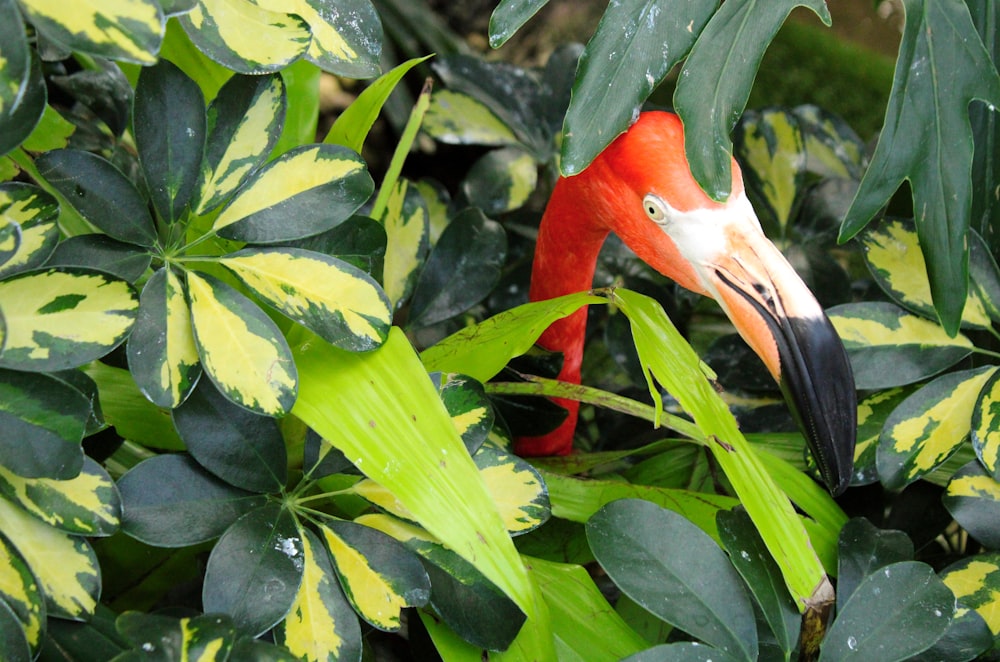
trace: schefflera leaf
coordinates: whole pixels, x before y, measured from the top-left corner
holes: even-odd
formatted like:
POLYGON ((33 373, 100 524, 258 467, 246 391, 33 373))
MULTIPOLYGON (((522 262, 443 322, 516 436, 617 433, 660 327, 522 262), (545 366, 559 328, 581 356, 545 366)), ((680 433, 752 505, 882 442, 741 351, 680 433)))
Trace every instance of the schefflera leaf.
POLYGON ((942 502, 958 523, 978 541, 990 549, 1000 549, 1000 530, 996 525, 1000 518, 1000 482, 986 472, 978 461, 973 460, 960 469, 953 475, 946 488, 942 502))
POLYGON ((205 371, 223 394, 233 402, 261 414, 279 416, 287 412, 295 401, 297 389, 297 371, 288 345, 280 331, 271 319, 249 299, 230 286, 211 276, 188 272, 187 280, 194 333, 200 359, 205 371))
MULTIPOLYGON (((34 576, 28 563, 18 549, 0 532, 0 604, 6 604, 16 619, 18 627, 33 652, 37 650, 42 640, 46 615, 45 598, 40 586, 34 576)), ((6 648, 11 646, 11 640, 5 637, 3 641, 5 645, 5 654, 11 654, 6 648)), ((11 659, 23 659, 15 657, 11 659)))
POLYGON ((0 185, 0 229, 0 272, 0 278, 42 265, 55 249, 59 236, 57 221, 59 206, 55 198, 40 188, 25 183, 9 182, 0 185))
POLYGON ((331 556, 346 597, 362 617, 373 626, 384 631, 397 631, 401 626, 401 610, 406 607, 419 607, 427 604, 430 598, 430 581, 419 559, 401 543, 381 531, 347 521, 329 521, 320 525, 320 533, 331 556))
POLYGON ((201 367, 191 322, 191 315, 181 281, 170 267, 162 267, 150 277, 142 291, 137 320, 126 347, 129 370, 143 394, 152 402, 160 407, 173 408, 181 404, 196 384, 201 373, 201 367))
POLYGON ((357 153, 339 145, 315 144, 292 149, 254 173, 217 217, 214 228, 220 237, 251 243, 268 244, 294 240, 318 234, 334 227, 348 218, 368 200, 375 187, 365 163, 357 153))
POLYGON ((1000 372, 993 375, 982 388, 973 413, 971 433, 971 437, 973 448, 979 460, 994 479, 1000 480, 1000 415, 1000 372))
POLYGON ((365 272, 342 260, 316 252, 294 248, 275 248, 271 249, 247 249, 220 259, 220 263, 242 280, 255 294, 293 320, 301 324, 335 346, 352 351, 367 351, 380 346, 386 339, 392 318, 389 299, 375 280, 365 272))
POLYGON ((515 133, 487 106, 473 97, 463 93, 451 90, 439 90, 434 92, 431 103, 421 125, 421 129, 437 140, 449 144, 466 144, 498 146, 519 144, 519 140, 515 133))
POLYGON ((439 394, 454 424, 470 454, 475 454, 489 435, 495 419, 493 410, 481 383, 465 375, 452 373, 438 376, 439 394))
POLYGON ((951 590, 957 603, 955 618, 961 619, 969 612, 975 612, 982 617, 994 637, 1000 636, 1000 551, 963 558, 941 571, 941 577, 946 586, 951 590))
POLYGON ((509 453, 486 446, 479 449, 473 458, 501 516, 508 531, 515 536, 532 531, 548 520, 551 512, 547 487, 538 471, 525 461, 509 453))
POLYGON ((429 223, 427 206, 419 192, 401 177, 389 196, 385 212, 380 220, 384 225, 387 236, 386 254, 383 271, 383 281, 386 292, 394 307, 398 307, 412 292, 429 249, 429 223))

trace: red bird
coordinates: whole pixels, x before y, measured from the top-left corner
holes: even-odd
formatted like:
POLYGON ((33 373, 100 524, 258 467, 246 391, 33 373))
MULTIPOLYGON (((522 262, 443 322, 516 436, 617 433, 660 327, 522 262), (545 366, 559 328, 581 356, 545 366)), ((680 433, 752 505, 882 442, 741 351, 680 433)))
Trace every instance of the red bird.
MULTIPOLYGON (((531 300, 543 300, 591 288, 598 254, 607 235, 612 231, 651 267, 688 289, 716 300, 780 385, 791 410, 806 438, 826 485, 836 496, 849 485, 853 468, 857 407, 852 372, 843 345, 817 301, 776 247, 764 235, 744 189, 739 165, 732 161, 732 192, 724 204, 711 200, 696 183, 685 157, 682 121, 668 112, 646 112, 581 174, 558 180, 541 222, 534 259, 530 293, 531 300)), ((587 312, 585 308, 553 324, 540 338, 539 345, 565 355, 559 379, 577 384, 580 380, 587 312)), ((570 414, 559 428, 545 435, 518 439, 517 453, 532 456, 568 454, 571 450, 579 402, 556 399, 570 414)))

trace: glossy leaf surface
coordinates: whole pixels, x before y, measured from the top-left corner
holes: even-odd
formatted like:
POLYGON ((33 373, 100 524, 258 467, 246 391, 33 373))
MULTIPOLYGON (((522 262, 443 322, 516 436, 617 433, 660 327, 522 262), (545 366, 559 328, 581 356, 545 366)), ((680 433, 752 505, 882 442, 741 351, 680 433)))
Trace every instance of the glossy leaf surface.
POLYGON ((383 273, 383 282, 386 292, 394 308, 400 306, 412 291, 429 249, 429 226, 427 208, 422 198, 405 179, 399 179, 389 195, 385 212, 380 220, 385 228, 387 239, 386 255, 383 273))
POLYGON ((959 524, 973 537, 989 549, 1000 549, 1000 532, 997 528, 996 523, 1000 514, 1000 483, 994 477, 987 473, 979 462, 973 460, 953 474, 942 498, 944 505, 959 524))
POLYGON ((54 197, 37 187, 21 183, 12 182, 0 184, 0 225, 4 226, 0 264, 0 278, 37 267, 44 263, 55 248, 59 233, 57 223, 58 203, 54 197), (16 230, 17 239, 7 233, 16 230))
POLYGON ((152 256, 149 251, 138 246, 120 241, 100 233, 74 235, 58 242, 46 263, 48 267, 75 267, 102 271, 133 284, 145 274, 152 261, 152 256))
POLYGON ((848 522, 841 531, 839 538, 838 576, 838 608, 842 609, 864 579, 883 567, 895 563, 914 560, 914 545, 906 534, 900 531, 878 529, 864 518, 855 518, 848 522))
MULTIPOLYGON (((17 649, 13 644, 17 637, 7 635, 11 630, 19 632, 25 648, 37 649, 41 643, 44 633, 46 610, 44 595, 27 562, 15 546, 4 536, 0 533, 0 558, 3 562, 0 566, 0 603, 9 610, 0 616, 10 620, 3 625, 3 636, 0 640, 13 651, 17 649)), ((19 658, 25 660, 31 659, 29 654, 19 658)))
POLYGON ((493 410, 482 384, 463 375, 457 374, 442 375, 438 393, 470 455, 474 455, 484 443, 493 427, 495 419, 493 410))
POLYGON ((514 131, 486 105, 470 95, 452 90, 438 90, 433 95, 432 100, 422 123, 422 129, 437 140, 449 144, 492 145, 516 145, 520 141, 514 131))
POLYGON ((973 448, 982 465, 993 478, 1000 478, 1000 419, 1000 377, 1000 373, 994 373, 982 388, 978 401, 973 412, 971 424, 971 439, 973 448))
POLYGON ((956 617, 961 617, 965 611, 976 611, 983 619, 995 638, 1000 634, 1000 553, 993 552, 959 560, 941 571, 941 578, 954 595, 957 604, 956 617))

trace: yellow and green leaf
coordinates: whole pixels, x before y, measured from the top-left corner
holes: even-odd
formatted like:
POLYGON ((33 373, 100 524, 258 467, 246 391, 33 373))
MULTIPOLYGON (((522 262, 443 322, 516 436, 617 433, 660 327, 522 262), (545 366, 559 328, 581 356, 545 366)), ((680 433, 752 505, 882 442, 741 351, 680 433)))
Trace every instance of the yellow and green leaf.
POLYGON ((967 611, 971 610, 976 612, 983 618, 995 638, 1000 636, 1000 553, 994 552, 965 558, 946 568, 941 574, 941 578, 954 594, 957 602, 956 618, 960 617, 967 611))
POLYGON ((264 312, 236 290, 213 277, 189 272, 187 280, 195 339, 203 368, 215 384, 228 399, 255 412, 278 417, 288 412, 295 401, 297 384, 296 367, 289 348, 278 328, 264 312))
POLYGON ((0 277, 37 267, 44 263, 55 248, 59 235, 57 223, 59 205, 55 198, 38 187, 22 183, 11 182, 0 185, 0 225, 3 229, 0 239, 0 254, 7 259, 0 258, 0 277), (16 233, 9 232, 7 228, 20 230, 16 233))
POLYGON ((164 16, 157 0, 80 0, 69 4, 53 0, 20 0, 19 4, 32 24, 43 34, 72 50, 108 58, 147 65, 155 63, 164 31, 164 16))
POLYGON ((513 535, 524 534, 540 526, 548 520, 551 512, 547 487, 538 471, 525 461, 511 454, 488 447, 483 447, 472 457, 478 468, 508 531, 513 535))
POLYGON ((429 225, 426 206, 417 191, 411 189, 407 180, 400 178, 389 196, 385 214, 381 219, 387 234, 387 243, 383 274, 383 281, 386 293, 394 307, 398 307, 412 290, 429 248, 429 225))
POLYGON ((328 554, 319 539, 309 530, 300 528, 303 550, 303 575, 298 594, 288 615, 276 631, 278 642, 284 645, 293 654, 308 661, 325 662, 329 660, 356 660, 360 658, 362 645, 361 632, 357 617, 343 595, 328 554))
POLYGON ((494 414, 482 384, 464 375, 451 373, 442 376, 439 390, 441 398, 457 430, 470 454, 475 454, 486 439, 493 427, 494 414))
POLYGON ((782 235, 796 205, 798 194, 803 188, 805 159, 803 136, 797 120, 792 114, 779 110, 766 110, 758 112, 748 112, 740 123, 736 140, 739 144, 739 154, 748 166, 745 171, 746 181, 758 194, 755 201, 761 216, 768 214, 782 235))
POLYGON ((863 398, 858 404, 858 428, 854 459, 854 475, 851 485, 867 485, 878 481, 877 458, 878 443, 884 423, 894 409, 913 392, 912 388, 894 388, 873 393, 863 398))
POLYGON ((255 294, 287 316, 336 346, 353 351, 367 351, 380 346, 387 336, 392 317, 388 298, 376 282, 365 272, 339 259, 308 250, 293 248, 249 249, 221 258, 220 262, 238 276, 255 294))
POLYGON ((865 145, 849 126, 841 119, 814 105, 803 105, 793 109, 803 135, 807 170, 822 177, 835 177, 845 179, 858 179, 863 172, 865 161, 865 145))
POLYGON ((173 272, 169 266, 155 272, 146 283, 141 294, 138 319, 127 344, 127 357, 130 371, 142 393, 155 405, 171 409, 180 405, 194 387, 201 372, 201 368, 191 323, 191 316, 180 279, 173 272))
POLYGON ((38 650, 42 639, 46 615, 45 597, 33 574, 30 566, 23 556, 1 531, 0 534, 0 601, 5 602, 12 610, 21 624, 21 628, 33 652, 38 650))
POLYGON ((504 145, 517 145, 519 141, 513 130, 509 127, 484 104, 467 94, 450 90, 440 90, 435 92, 422 124, 423 130, 439 141, 451 144, 504 145))
POLYGON ((971 438, 974 451, 982 464, 994 478, 1000 479, 1000 372, 993 375, 983 387, 973 413, 971 428, 971 438))
POLYGON ((119 527, 121 512, 120 497, 113 481, 104 469, 89 457, 84 459, 84 467, 77 477, 68 480, 38 479, 23 478, 0 466, 0 495, 19 505, 27 512, 44 522, 66 533, 90 536, 105 536, 114 533, 119 527))
POLYGON ((1000 528, 997 523, 1000 518, 1000 482, 990 475, 977 460, 973 460, 953 474, 942 497, 942 502, 958 524, 987 549, 997 549, 1000 545, 1000 528))
POLYGON ((877 453, 878 473, 883 484, 890 489, 900 489, 932 471, 953 454, 969 435, 972 415, 982 388, 997 369, 994 365, 949 373, 935 379, 904 400, 887 419, 880 437, 877 453))
POLYGON ((537 185, 538 166, 533 157, 521 147, 505 147, 500 149, 490 151, 474 163, 461 185, 461 190, 465 198, 472 204, 482 209, 485 214, 492 215, 504 213, 518 208, 525 204, 537 185))
POLYGON ((72 368, 103 356, 125 340, 136 318, 138 307, 138 295, 128 282, 100 272, 73 268, 52 268, 21 274, 0 282, 0 304, 6 324, 6 340, 0 366, 29 371, 51 371, 72 368))
POLYGON ((828 316, 839 334, 850 357, 857 388, 862 389, 888 388, 920 381, 946 369, 966 357, 974 349, 972 344, 962 333, 951 337, 936 323, 909 313, 893 304, 885 302, 865 302, 836 306, 828 310, 828 316))
POLYGON ((448 191, 439 183, 433 180, 424 179, 413 183, 413 185, 421 195, 427 208, 429 225, 429 242, 431 246, 435 246, 442 233, 449 223, 449 208, 451 201, 448 191))

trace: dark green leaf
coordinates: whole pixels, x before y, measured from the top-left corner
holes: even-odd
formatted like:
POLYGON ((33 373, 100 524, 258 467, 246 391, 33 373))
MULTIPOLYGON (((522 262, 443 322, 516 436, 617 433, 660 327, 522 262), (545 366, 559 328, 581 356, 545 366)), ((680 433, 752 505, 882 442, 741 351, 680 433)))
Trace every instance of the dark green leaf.
POLYGON ((57 200, 50 194, 35 186, 17 182, 0 184, 0 225, 3 229, 0 239, 0 278, 41 266, 52 253, 59 238, 59 229, 57 222, 59 207, 57 200))
POLYGON ((841 610, 826 635, 821 646, 820 662, 865 659, 893 662, 907 659, 931 646, 943 635, 949 626, 954 609, 955 599, 951 592, 926 564, 909 561, 886 565, 863 580, 841 610))
POLYGON ((522 26, 543 7, 547 4, 549 0, 501 0, 491 15, 489 26, 489 40, 491 48, 499 48, 522 26))
POLYGON ((236 635, 234 624, 227 615, 214 614, 178 619, 161 615, 127 611, 118 617, 116 624, 119 633, 133 644, 133 652, 114 659, 119 662, 146 660, 169 662, 192 659, 207 662, 225 662, 233 646, 236 635))
POLYGON ((429 251, 429 215, 425 199, 408 180, 400 178, 389 196, 385 212, 380 219, 385 228, 387 239, 386 254, 383 271, 383 286, 394 307, 400 306, 411 293, 429 251))
POLYGON ((488 490, 492 496, 498 512, 502 518, 506 529, 513 536, 524 534, 536 529, 546 522, 552 513, 547 486, 538 471, 524 460, 504 450, 497 449, 492 446, 484 446, 474 455, 473 459, 488 490))
MULTIPOLYGON (((565 122, 560 167, 564 175, 580 173, 617 136, 630 126, 645 100, 677 62, 686 55, 712 15, 717 3, 701 0, 628 0, 610 4, 580 59, 576 81, 565 122)), ((713 54, 718 61, 718 45, 733 43, 723 40, 715 42, 713 54)), ((716 109, 713 105, 705 104, 699 108, 716 109)), ((734 118, 726 130, 726 135, 735 122, 734 118)))
POLYGON ((157 241, 156 231, 146 203, 132 182, 111 163, 96 155, 76 150, 67 149, 47 152, 35 160, 41 176, 67 199, 80 214, 93 225, 113 238, 121 241, 151 248, 157 241))
POLYGON ((343 452, 333 446, 327 441, 323 439, 313 430, 309 429, 306 434, 303 455, 303 471, 312 478, 319 479, 329 475, 340 473, 357 473, 353 465, 346 457, 343 452))
POLYGON ((679 643, 658 645, 626 658, 621 662, 733 662, 738 659, 725 652, 713 647, 700 645, 696 643, 683 642, 679 643))
POLYGON ((59 242, 45 266, 61 266, 90 268, 106 272, 132 283, 138 280, 150 266, 152 258, 149 252, 132 244, 122 242, 103 234, 94 234, 72 236, 59 242))
POLYGON ((974 538, 989 549, 1000 549, 1000 531, 996 525, 1000 517, 1000 483, 984 469, 980 463, 974 460, 955 472, 948 484, 942 500, 945 506, 958 523, 974 538))
POLYGON ((483 210, 486 214, 495 215, 514 210, 524 205, 535 189, 537 182, 537 165, 532 156, 519 147, 507 147, 488 152, 472 165, 461 185, 461 192, 469 203, 483 210))
POLYGON ((29 662, 34 658, 26 637, 23 625, 6 601, 0 600, 0 650, 3 650, 5 659, 9 662, 29 662))
POLYGON ((103 605, 98 605, 95 615, 87 622, 75 622, 58 619, 54 619, 48 622, 46 642, 39 659, 45 662, 74 662, 88 658, 106 660, 110 660, 120 653, 129 645, 116 631, 114 621, 118 615, 103 605))
POLYGON ((251 492, 270 493, 279 491, 285 485, 287 470, 287 455, 283 438, 276 419, 254 413, 234 404, 221 394, 209 380, 201 380, 185 401, 173 411, 173 421, 190 454, 202 467, 231 485, 251 492))
POLYGON ((624 499, 607 504, 592 517, 587 525, 587 536, 595 557, 617 586, 632 599, 667 622, 739 659, 754 660, 757 656, 757 635, 752 606, 741 579, 723 551, 702 531, 683 517, 644 500, 624 499))
POLYGON ((743 111, 764 51, 792 9, 798 6, 809 7, 827 26, 832 22, 824 0, 746 0, 742 2, 725 2, 700 33, 684 64, 674 97, 674 107, 684 122, 686 138, 685 151, 694 177, 711 198, 724 200, 731 193, 731 164, 732 144, 728 136, 743 111))
POLYGON ((301 658, 294 656, 282 647, 261 640, 248 637, 240 637, 233 648, 230 660, 239 660, 243 662, 299 662, 301 658))
POLYGON ((205 612, 221 612, 229 614, 241 631, 255 636, 271 628, 288 613, 297 595, 303 572, 302 544, 292 515, 276 504, 270 504, 246 514, 230 527, 215 546, 208 560, 202 595, 205 612))
MULTIPOLYGON (((0 646, 10 642, 12 651, 19 649, 15 644, 24 641, 25 651, 30 647, 33 651, 38 649, 44 636, 44 629, 46 621, 46 603, 42 588, 34 576, 29 563, 14 544, 0 532, 0 557, 2 564, 3 587, 0 591, 0 607, 4 608, 0 614, 0 646), (9 618, 13 619, 20 637, 10 633, 11 624, 5 621, 9 618)), ((6 653, 7 647, 0 647, 6 653)), ((30 655, 22 659, 31 659, 30 655)))
POLYGON ((282 6, 306 19, 312 31, 312 40, 307 51, 307 59, 322 69, 345 77, 360 79, 369 78, 379 73, 382 38, 382 27, 379 15, 369 0, 339 0, 335 3, 324 0, 299 0, 282 6))
POLYGON ((341 224, 323 233, 290 243, 291 246, 321 253, 337 257, 365 271, 381 283, 387 240, 385 228, 375 220, 362 216, 353 216, 341 224))
MULTIPOLYGON (((6 154, 18 146, 29 137, 39 123, 45 111, 47 100, 47 90, 39 58, 33 54, 30 59, 30 68, 28 78, 22 84, 22 89, 17 92, 20 102, 11 106, 4 106, 0 111, 0 155, 6 154)), ((19 17, 11 20, 15 23, 23 25, 19 17)))
POLYGON ((122 529, 134 538, 153 545, 165 547, 180 547, 210 540, 219 536, 242 515, 265 504, 265 498, 228 485, 205 471, 190 457, 183 455, 162 455, 145 460, 123 475, 118 484, 123 504, 122 529))
POLYGON ((879 530, 864 518, 856 518, 849 521, 841 531, 838 544, 839 551, 837 597, 838 609, 842 609, 864 579, 886 565, 899 562, 913 560, 914 556, 913 544, 903 532, 891 530, 879 530))
POLYGON ((167 60, 161 60, 157 65, 143 69, 137 81, 133 111, 133 130, 140 161, 152 202, 162 218, 170 222, 178 220, 184 212, 198 183, 200 168, 205 149, 206 131, 205 103, 199 86, 178 68, 167 60))
POLYGON ((460 435, 470 455, 474 455, 489 435, 494 423, 494 414, 482 383, 463 375, 452 373, 443 376, 439 386, 440 396, 460 435))
POLYGON ((948 629, 934 645, 921 653, 908 659, 908 662, 965 662, 975 659, 993 645, 994 637, 988 626, 981 616, 974 610, 958 609, 950 624, 948 629))
POLYGON ((471 208, 462 212, 450 222, 428 258, 413 293, 410 312, 410 323, 416 325, 430 325, 458 315, 485 298, 497 284, 506 257, 507 243, 505 232, 499 224, 487 218, 477 209, 471 208))
POLYGON ((996 616, 1000 611, 1000 554, 993 552, 962 558, 941 571, 941 578, 954 595, 957 605, 956 616, 959 620, 965 618, 972 612, 978 614, 987 624, 995 639, 997 626, 996 616))
POLYGON ((858 429, 855 449, 853 485, 867 485, 878 481, 877 458, 878 441, 885 422, 894 409, 907 397, 913 393, 913 388, 895 388, 874 393, 862 399, 858 404, 858 429))
POLYGON ((49 79, 58 87, 95 113, 110 129, 115 136, 121 136, 127 127, 133 98, 132 87, 120 68, 114 63, 97 58, 94 69, 84 69, 68 75, 53 76, 49 79))
MULTIPOLYGON (((0 5, 0 43, 4 44, 3 53, 4 57, 3 66, 0 70, 0 126, 5 132, 8 128, 5 121, 22 101, 31 76, 32 52, 29 48, 22 19, 14 0, 1 0, 0 5)), ((0 154, 6 152, 0 147, 0 154)))
POLYGON ((1000 415, 1000 371, 991 376, 980 392, 977 403, 973 412, 971 424, 971 439, 973 448, 982 465, 993 478, 1000 479, 1000 427, 998 419, 1000 415))
MULTIPOLYGON (((986 242, 978 232, 971 230, 969 238, 970 244, 970 294, 980 301, 985 311, 994 322, 1000 321, 1000 269, 986 242)), ((1000 222, 996 225, 1000 228, 1000 222)))

